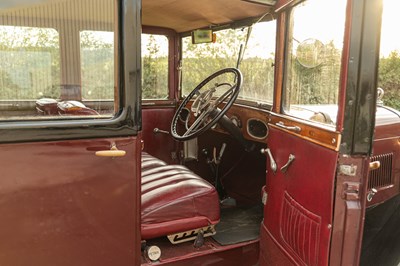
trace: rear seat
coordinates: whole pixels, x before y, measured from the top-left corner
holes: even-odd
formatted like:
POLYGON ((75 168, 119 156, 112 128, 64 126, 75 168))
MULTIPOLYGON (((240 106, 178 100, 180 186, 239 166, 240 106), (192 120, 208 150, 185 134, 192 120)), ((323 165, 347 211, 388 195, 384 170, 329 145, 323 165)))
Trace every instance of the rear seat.
POLYGON ((142 239, 149 239, 182 232, 217 224, 220 218, 220 211, 218 195, 214 187, 209 183, 182 165, 168 165, 164 162, 144 152, 142 154, 142 193, 141 226, 142 239))

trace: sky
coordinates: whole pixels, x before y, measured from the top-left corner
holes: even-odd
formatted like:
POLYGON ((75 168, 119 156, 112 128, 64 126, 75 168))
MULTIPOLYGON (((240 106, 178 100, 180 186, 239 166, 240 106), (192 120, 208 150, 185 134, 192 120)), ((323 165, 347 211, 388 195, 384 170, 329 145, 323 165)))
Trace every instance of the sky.
POLYGON ((381 57, 387 57, 391 51, 395 50, 400 51, 400 38, 399 34, 400 30, 400 14, 399 16, 400 8, 400 0, 384 0, 383 5, 384 3, 383 10, 383 16, 381 38, 381 57))

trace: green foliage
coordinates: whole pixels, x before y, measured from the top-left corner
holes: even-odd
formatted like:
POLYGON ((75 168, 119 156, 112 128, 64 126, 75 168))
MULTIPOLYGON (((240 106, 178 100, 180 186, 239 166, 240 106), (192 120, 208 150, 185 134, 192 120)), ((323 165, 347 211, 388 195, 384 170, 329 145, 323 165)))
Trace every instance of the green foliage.
POLYGON ((80 32, 81 62, 81 89, 82 99, 87 100, 114 100, 114 88, 115 84, 114 71, 114 36, 113 32, 82 31, 80 32))
POLYGON ((379 68, 378 87, 382 87, 385 93, 383 99, 384 104, 393 108, 400 110, 400 55, 398 51, 394 51, 386 58, 381 58, 379 68))
MULTIPOLYGON (((182 87, 184 95, 188 95, 200 82, 213 73, 221 69, 229 67, 236 67, 240 45, 244 43, 246 38, 246 30, 225 30, 218 32, 217 43, 201 44, 191 45, 191 37, 183 38, 183 60, 182 87)), ((256 56, 248 57, 245 56, 239 67, 243 75, 243 86, 239 98, 265 102, 271 102, 273 97, 274 71, 273 67, 274 59, 274 54, 264 58, 256 56)))
MULTIPOLYGON (((288 77, 288 81, 290 90, 288 91, 290 102, 290 104, 299 104, 303 105, 312 104, 337 104, 340 72, 341 54, 339 49, 335 48, 334 44, 331 42, 321 47, 318 46, 318 54, 319 58, 316 64, 311 67, 300 63, 298 59, 293 54, 293 59, 291 63, 292 67, 288 77)), ((313 52, 311 51, 307 51, 307 55, 313 52)), ((305 48, 310 49, 310 46, 305 48)), ((298 54, 297 56, 302 56, 298 54)))
POLYGON ((28 99, 36 99, 42 97, 52 97, 57 98, 60 93, 59 87, 60 81, 60 56, 57 31, 52 29, 4 26, 0 26, 0 33, 0 100, 28 99))
POLYGON ((160 50, 161 48, 154 35, 149 35, 148 42, 146 43, 146 47, 147 53, 143 56, 142 61, 142 99, 166 99, 168 96, 168 57, 160 55, 160 50))

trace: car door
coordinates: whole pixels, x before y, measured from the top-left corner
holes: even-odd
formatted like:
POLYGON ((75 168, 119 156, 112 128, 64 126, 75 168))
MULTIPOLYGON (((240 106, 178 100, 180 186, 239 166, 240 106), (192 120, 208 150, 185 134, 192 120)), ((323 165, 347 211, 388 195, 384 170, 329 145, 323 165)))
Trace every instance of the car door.
POLYGON ((110 0, 93 1, 70 0, 65 1, 35 1, 22 5, 14 1, 5 1, 0 14, 1 71, 0 82, 0 161, 1 167, 0 188, 0 265, 140 265, 140 161, 141 143, 139 102, 140 92, 140 1, 125 2, 110 0))
MULTIPOLYGON (((278 1, 277 8, 279 25, 276 73, 276 94, 274 107, 270 121, 270 131, 265 152, 267 159, 267 178, 264 193, 265 204, 260 243, 260 260, 263 265, 356 265, 362 228, 363 204, 365 188, 363 179, 367 176, 374 117, 374 101, 365 101, 366 94, 357 91, 369 92, 372 100, 376 94, 376 64, 373 53, 363 55, 363 63, 368 62, 370 67, 360 71, 360 61, 353 61, 360 56, 360 32, 368 28, 360 26, 363 15, 363 1, 323 1, 310 0, 295 4, 290 1, 278 1), (363 107, 360 111, 355 103, 363 107)), ((369 24, 372 41, 378 34, 374 27, 369 24)), ((375 51, 377 47, 372 45, 363 51, 375 51)), ((366 5, 365 12, 374 10, 372 5, 366 5)))

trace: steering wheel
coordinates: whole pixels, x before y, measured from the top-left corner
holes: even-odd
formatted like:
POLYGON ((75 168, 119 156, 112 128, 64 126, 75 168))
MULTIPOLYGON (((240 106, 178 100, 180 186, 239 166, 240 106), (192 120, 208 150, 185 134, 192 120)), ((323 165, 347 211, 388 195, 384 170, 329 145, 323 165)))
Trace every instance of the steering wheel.
POLYGON ((239 69, 233 68, 225 68, 214 73, 201 82, 182 102, 175 113, 171 125, 171 136, 177 140, 183 141, 195 138, 209 129, 217 123, 224 115, 236 99, 240 91, 242 83, 242 75, 239 69), (184 127, 181 131, 178 128, 178 121, 183 121, 184 127), (227 102, 221 109, 219 107, 222 102, 227 102), (193 103, 190 105, 192 99, 193 99, 193 103))

